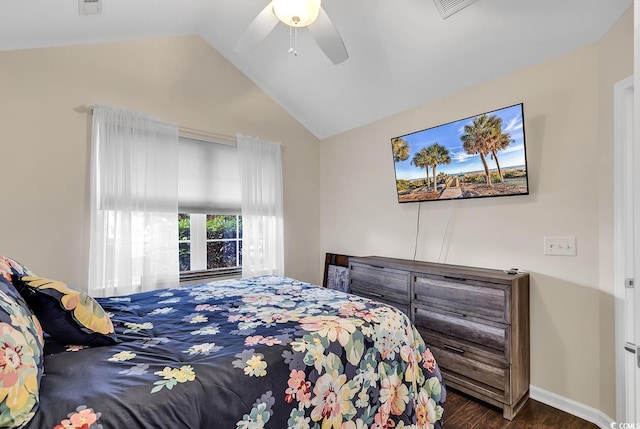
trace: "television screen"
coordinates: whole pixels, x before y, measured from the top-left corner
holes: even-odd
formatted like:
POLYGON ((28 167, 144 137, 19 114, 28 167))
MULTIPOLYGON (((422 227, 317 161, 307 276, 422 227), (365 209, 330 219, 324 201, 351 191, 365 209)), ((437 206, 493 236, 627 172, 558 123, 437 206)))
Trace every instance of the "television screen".
POLYGON ((391 139, 398 199, 399 203, 521 195, 529 194, 528 183, 523 110, 522 103, 412 133, 391 139))

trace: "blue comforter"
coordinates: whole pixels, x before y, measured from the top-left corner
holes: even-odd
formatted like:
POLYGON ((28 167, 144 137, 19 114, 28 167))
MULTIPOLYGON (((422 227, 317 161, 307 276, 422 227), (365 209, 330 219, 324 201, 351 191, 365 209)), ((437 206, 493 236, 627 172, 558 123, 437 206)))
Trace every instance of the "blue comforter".
POLYGON ((437 365, 421 337, 405 315, 393 308, 373 301, 282 277, 264 276, 141 293, 128 296, 97 299, 113 320, 120 343, 112 346, 87 348, 63 344, 47 339, 39 409, 27 428, 129 429, 134 428, 208 429, 217 428, 308 428, 327 429, 440 428, 445 392, 437 365))

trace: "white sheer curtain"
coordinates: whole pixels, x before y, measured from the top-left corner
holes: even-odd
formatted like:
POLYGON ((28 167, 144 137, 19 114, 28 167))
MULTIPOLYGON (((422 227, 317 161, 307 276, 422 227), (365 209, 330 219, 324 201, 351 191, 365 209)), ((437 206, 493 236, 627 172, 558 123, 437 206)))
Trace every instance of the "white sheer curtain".
POLYGON ((95 106, 93 112, 91 167, 91 228, 89 264, 89 293, 96 296, 119 295, 179 285, 178 250, 178 126, 148 117, 147 115, 106 106, 95 106))
POLYGON ((243 229, 242 273, 243 277, 268 274, 277 275, 284 275, 283 210, 282 165, 280 144, 264 142, 257 138, 248 137, 237 134, 240 175, 242 189, 241 198, 243 229))

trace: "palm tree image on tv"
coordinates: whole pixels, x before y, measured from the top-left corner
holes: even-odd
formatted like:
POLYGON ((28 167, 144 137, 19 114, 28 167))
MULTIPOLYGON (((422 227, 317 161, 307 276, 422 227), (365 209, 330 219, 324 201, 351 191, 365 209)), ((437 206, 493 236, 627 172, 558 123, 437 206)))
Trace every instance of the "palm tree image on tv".
POLYGON ((394 159, 394 163, 395 162, 403 161, 409 158, 409 146, 407 142, 403 139, 399 137, 392 139, 392 147, 394 159))
POLYGON ((396 175, 396 183, 399 202, 403 202, 527 194, 528 189, 522 105, 520 104, 392 139, 392 150, 396 175))
POLYGON ((430 166, 433 176, 433 191, 437 192, 436 186, 437 180, 437 165, 442 164, 449 164, 451 161, 448 150, 437 143, 434 143, 429 146, 421 149, 418 153, 415 154, 412 160, 412 164, 420 168, 425 168, 426 171, 427 181, 426 185, 429 186, 429 168, 430 166))

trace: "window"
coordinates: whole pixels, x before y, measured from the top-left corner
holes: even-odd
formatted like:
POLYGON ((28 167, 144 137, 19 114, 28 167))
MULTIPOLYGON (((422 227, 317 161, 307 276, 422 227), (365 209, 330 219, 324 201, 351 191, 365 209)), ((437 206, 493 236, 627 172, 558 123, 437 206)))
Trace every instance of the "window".
POLYGON ((178 226, 179 262, 181 280, 227 274, 236 274, 242 271, 242 220, 240 204, 240 185, 237 146, 193 139, 180 136, 179 143, 180 148, 178 189, 179 203, 178 226))
POLYGON ((181 273, 207 271, 213 273, 227 273, 239 270, 242 265, 242 215, 189 214, 178 214, 179 236, 179 263, 181 273))

